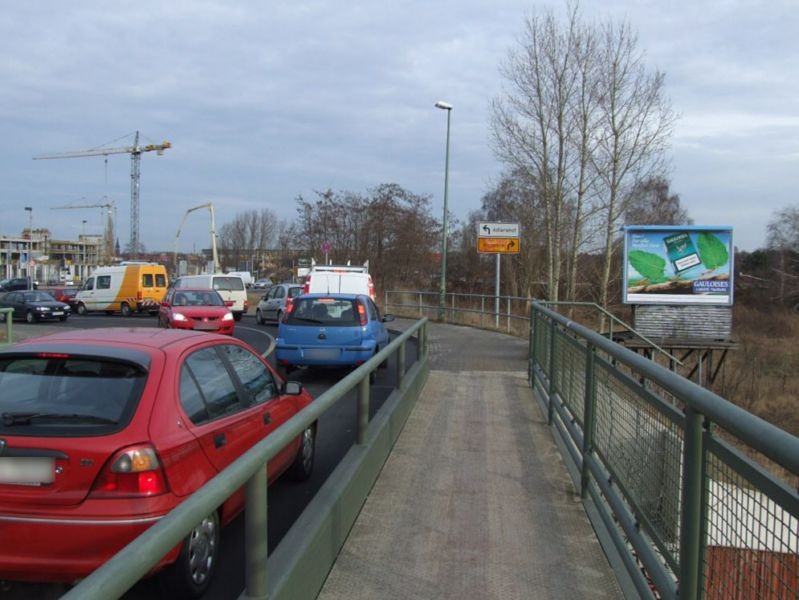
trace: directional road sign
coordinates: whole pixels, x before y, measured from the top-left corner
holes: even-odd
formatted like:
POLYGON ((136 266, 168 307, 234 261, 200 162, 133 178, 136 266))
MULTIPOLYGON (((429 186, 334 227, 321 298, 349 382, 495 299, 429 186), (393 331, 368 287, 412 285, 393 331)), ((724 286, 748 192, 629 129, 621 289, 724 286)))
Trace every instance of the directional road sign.
POLYGON ((519 223, 493 222, 478 222, 478 229, 477 233, 478 237, 493 238, 519 238, 520 234, 519 229, 519 223))
POLYGON ((478 238, 478 253, 517 254, 520 252, 520 244, 518 238, 498 238, 493 237, 489 238, 478 238))

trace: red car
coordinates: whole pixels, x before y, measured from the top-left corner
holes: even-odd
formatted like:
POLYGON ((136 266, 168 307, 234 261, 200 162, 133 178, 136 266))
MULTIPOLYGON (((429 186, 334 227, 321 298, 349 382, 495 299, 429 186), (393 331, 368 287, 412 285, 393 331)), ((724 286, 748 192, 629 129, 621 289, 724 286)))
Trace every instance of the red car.
MULTIPOLYGON (((86 576, 266 436, 311 403, 312 397, 297 382, 286 382, 249 346, 235 338, 189 331, 115 328, 77 330, 31 339, 0 351, 0 510, 0 580, 72 582, 86 576)), ((219 530, 243 509, 245 491, 242 487, 157 564, 165 583, 179 597, 195 597, 207 590, 219 553, 219 530)), ((268 463, 269 483, 284 474, 299 481, 310 476, 314 461, 316 425, 305 430, 268 463)))
POLYGON ((191 329, 201 331, 210 331, 229 335, 233 335, 235 319, 233 314, 217 291, 209 289, 193 289, 173 288, 167 292, 160 306, 158 318, 160 327, 179 329, 191 329))

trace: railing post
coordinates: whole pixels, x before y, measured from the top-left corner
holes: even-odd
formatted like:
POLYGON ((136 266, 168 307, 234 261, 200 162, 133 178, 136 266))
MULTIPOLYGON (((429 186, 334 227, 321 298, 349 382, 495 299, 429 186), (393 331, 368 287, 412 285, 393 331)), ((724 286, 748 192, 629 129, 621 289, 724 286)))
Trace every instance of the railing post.
POLYGON ((422 302, 422 293, 420 292, 418 296, 419 300, 419 315, 420 319, 423 315, 422 302))
POLYGON ((456 294, 452 293, 451 298, 451 313, 449 317, 448 321, 454 322, 456 321, 455 316, 455 295, 456 294))
POLYGON ((481 296, 481 306, 480 321, 480 325, 482 329, 484 325, 485 305, 485 295, 481 296))
POLYGON ((246 483, 245 538, 245 591, 243 597, 249 600, 267 600, 267 563, 268 547, 267 524, 267 468, 266 463, 262 468, 258 469, 246 483))
POLYGON ((587 496, 590 472, 586 458, 592 451, 593 447, 593 440, 595 428, 595 413, 596 395, 595 372, 595 347, 589 343, 586 348, 584 411, 584 421, 582 456, 581 474, 580 495, 584 500, 587 496))
POLYGON ((554 410, 553 403, 553 399, 555 391, 555 339, 556 323, 554 319, 550 319, 549 361, 548 370, 549 381, 548 384, 548 406, 547 417, 548 425, 552 425, 553 421, 553 414, 554 410))
POLYGON ((534 307, 531 306, 528 333, 528 384, 533 385, 533 377, 535 361, 535 337, 536 313, 534 307))
POLYGON ((507 299, 507 333, 510 333, 511 329, 510 323, 511 321, 511 299, 509 296, 507 299))
POLYGON ((405 343, 401 343, 398 349, 397 360, 396 389, 401 390, 403 386, 403 382, 405 375, 406 358, 405 343))
POLYGON ((702 572, 701 539, 702 526, 703 470, 704 454, 702 424, 703 416, 689 406, 685 410, 685 424, 683 458, 682 497, 679 573, 679 600, 697 600, 700 596, 699 592, 701 583, 698 576, 702 572))
POLYGON ((357 443, 361 445, 366 443, 369 421, 370 380, 370 374, 361 379, 359 386, 358 404, 357 413, 357 443))

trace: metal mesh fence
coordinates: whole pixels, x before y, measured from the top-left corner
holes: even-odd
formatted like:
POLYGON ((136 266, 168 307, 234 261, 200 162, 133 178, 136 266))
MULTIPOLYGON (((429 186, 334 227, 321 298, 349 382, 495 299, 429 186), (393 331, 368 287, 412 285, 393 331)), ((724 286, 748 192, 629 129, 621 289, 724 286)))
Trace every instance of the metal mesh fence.
POLYGON ((679 560, 680 487, 683 440, 681 428, 643 399, 631 381, 604 360, 597 360, 595 372, 596 396, 596 412, 594 447, 643 526, 672 568, 677 569, 679 560))
POLYGON ((534 355, 541 370, 545 373, 549 373, 550 363, 550 321, 542 316, 540 313, 534 313, 534 355))
POLYGON ((586 361, 585 347, 573 338, 556 331, 555 338, 555 370, 554 383, 555 389, 571 412, 577 424, 582 428, 584 421, 586 361))
POLYGON ((796 600, 799 596, 799 520, 796 513, 796 504, 790 500, 791 491, 779 494, 779 485, 770 485, 777 493, 768 494, 764 492, 762 482, 768 479, 758 475, 758 470, 746 467, 746 461, 735 459, 735 453, 725 451, 722 443, 717 442, 708 454, 707 502, 705 510, 704 595, 707 600, 738 599, 796 600), (779 499, 785 495, 784 502, 779 499))

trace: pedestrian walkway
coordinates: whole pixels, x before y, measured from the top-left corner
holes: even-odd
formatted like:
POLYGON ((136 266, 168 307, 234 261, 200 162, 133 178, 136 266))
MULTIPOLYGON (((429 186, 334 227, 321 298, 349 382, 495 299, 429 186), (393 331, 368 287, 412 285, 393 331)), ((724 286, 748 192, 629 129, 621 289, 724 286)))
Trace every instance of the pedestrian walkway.
POLYGON ((591 527, 526 378, 527 342, 507 335, 456 326, 433 324, 429 326, 430 376, 319 596, 320 600, 425 599, 540 599, 621 598, 619 587, 591 527))

